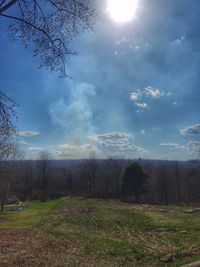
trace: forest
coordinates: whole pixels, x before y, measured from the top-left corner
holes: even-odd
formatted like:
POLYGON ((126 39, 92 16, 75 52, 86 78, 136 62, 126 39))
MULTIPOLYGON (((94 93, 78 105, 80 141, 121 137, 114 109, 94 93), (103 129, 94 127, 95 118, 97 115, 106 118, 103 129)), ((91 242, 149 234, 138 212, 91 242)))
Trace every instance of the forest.
POLYGON ((91 198, 114 199, 121 199, 122 201, 135 202, 154 204, 163 204, 167 205, 171 203, 179 204, 184 203, 195 203, 200 202, 200 163, 198 160, 180 162, 176 161, 142 160, 144 159, 132 160, 122 160, 111 158, 102 160, 97 159, 92 155, 90 159, 80 160, 52 160, 48 152, 40 152, 40 160, 24 160, 1 162, 0 191, 0 197, 3 211, 4 204, 30 200, 39 200, 44 201, 65 196, 82 196, 91 198), (132 164, 133 166, 136 162, 145 175, 145 180, 142 182, 142 174, 133 172, 129 174, 130 181, 124 178, 126 169, 132 164), (139 184, 145 183, 142 188, 133 182, 138 178, 139 184), (130 189, 127 195, 124 189, 127 184, 130 189))

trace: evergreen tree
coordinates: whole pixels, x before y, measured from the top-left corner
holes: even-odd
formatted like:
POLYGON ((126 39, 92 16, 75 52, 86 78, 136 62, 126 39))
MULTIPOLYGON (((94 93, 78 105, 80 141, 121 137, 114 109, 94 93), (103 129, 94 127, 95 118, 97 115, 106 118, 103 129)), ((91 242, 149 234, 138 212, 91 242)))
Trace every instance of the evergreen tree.
POLYGON ((125 168, 122 179, 122 184, 121 188, 122 192, 122 197, 130 197, 134 196, 136 202, 139 202, 140 197, 143 192, 144 194, 147 188, 147 179, 148 175, 146 173, 143 169, 142 166, 135 162, 130 164, 125 168))

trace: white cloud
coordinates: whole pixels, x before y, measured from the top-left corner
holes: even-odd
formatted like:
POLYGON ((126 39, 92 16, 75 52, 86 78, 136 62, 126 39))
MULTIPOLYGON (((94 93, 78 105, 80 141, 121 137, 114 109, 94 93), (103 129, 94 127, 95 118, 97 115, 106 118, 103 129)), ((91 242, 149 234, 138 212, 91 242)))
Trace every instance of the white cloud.
POLYGON ((163 91, 159 90, 161 89, 151 87, 147 87, 146 89, 145 87, 145 92, 146 96, 154 98, 159 98, 163 96, 170 96, 171 94, 171 92, 167 92, 167 93, 163 91))
POLYGON ((136 101, 137 101, 141 98, 142 94, 140 90, 138 90, 136 91, 131 93, 130 98, 131 100, 136 101))
POLYGON ((97 144, 108 146, 109 145, 117 145, 121 144, 128 143, 133 139, 133 135, 121 132, 112 132, 104 134, 90 136, 89 138, 94 142, 97 144))
POLYGON ((191 141, 187 144, 187 148, 188 152, 195 156, 199 158, 200 156, 200 142, 198 141, 191 141))
MULTIPOLYGON (((150 98, 158 99, 162 97, 171 96, 171 92, 165 92, 160 90, 160 89, 149 86, 142 90, 139 89, 135 91, 130 94, 130 100, 134 101, 136 106, 141 109, 145 109, 150 106, 145 102, 150 98), (137 101, 141 100, 140 101, 140 102, 137 101)), ((140 113, 140 110, 135 111, 138 113, 140 113)))
POLYGON ((133 139, 133 135, 127 133, 121 132, 113 132, 109 133, 90 136, 90 139, 94 145, 96 145, 100 148, 102 155, 110 155, 114 156, 118 155, 122 158, 130 158, 134 156, 137 156, 142 155, 147 152, 142 148, 138 147, 132 143, 133 139))
POLYGON ((137 102, 134 104, 138 107, 142 109, 146 109, 148 107, 147 103, 143 103, 145 102, 141 103, 143 102, 137 102))
POLYGON ((37 131, 18 131, 17 134, 18 136, 23 137, 29 138, 30 137, 37 136, 41 133, 37 131))
POLYGON ((180 133, 183 135, 199 135, 200 133, 200 124, 195 124, 197 125, 192 125, 186 128, 180 130, 180 133))

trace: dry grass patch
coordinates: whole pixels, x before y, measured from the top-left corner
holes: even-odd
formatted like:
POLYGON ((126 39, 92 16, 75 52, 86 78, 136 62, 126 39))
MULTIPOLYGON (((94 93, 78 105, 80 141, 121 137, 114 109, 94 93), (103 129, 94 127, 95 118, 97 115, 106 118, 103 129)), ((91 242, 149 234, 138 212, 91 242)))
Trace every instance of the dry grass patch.
POLYGON ((105 266, 106 262, 102 261, 97 264, 96 259, 94 261, 93 257, 86 257, 82 252, 79 246, 70 241, 53 237, 40 232, 23 230, 24 231, 8 231, 0 232, 0 267, 20 267, 24 266, 31 267, 57 266, 84 266, 88 267, 95 266, 105 266))
POLYGON ((31 203, 26 208, 24 212, 20 214, 13 213, 0 216, 3 221, 0 227, 0 239, 3 240, 0 246, 0 266, 8 267, 29 266, 58 266, 97 267, 104 266, 108 267, 167 266, 180 266, 188 262, 199 259, 200 255, 200 214, 183 214, 184 207, 169 206, 167 212, 159 212, 160 206, 148 205, 137 205, 125 203, 115 200, 103 200, 79 198, 67 198, 63 200, 52 201, 45 203, 31 203))

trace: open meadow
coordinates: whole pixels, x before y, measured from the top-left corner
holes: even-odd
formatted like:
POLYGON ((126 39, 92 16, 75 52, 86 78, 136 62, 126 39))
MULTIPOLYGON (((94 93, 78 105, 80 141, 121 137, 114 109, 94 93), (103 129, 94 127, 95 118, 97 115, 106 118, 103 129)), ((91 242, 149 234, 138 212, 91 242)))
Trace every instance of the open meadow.
POLYGON ((198 212, 194 213, 184 213, 184 210, 190 208, 181 206, 169 206, 168 211, 161 206, 147 205, 136 205, 122 202, 115 200, 106 200, 75 198, 64 198, 45 202, 32 202, 25 205, 24 210, 20 212, 8 211, 0 215, 0 267, 37 266, 153 266, 181 266, 187 263, 200 259, 200 215, 198 212))

